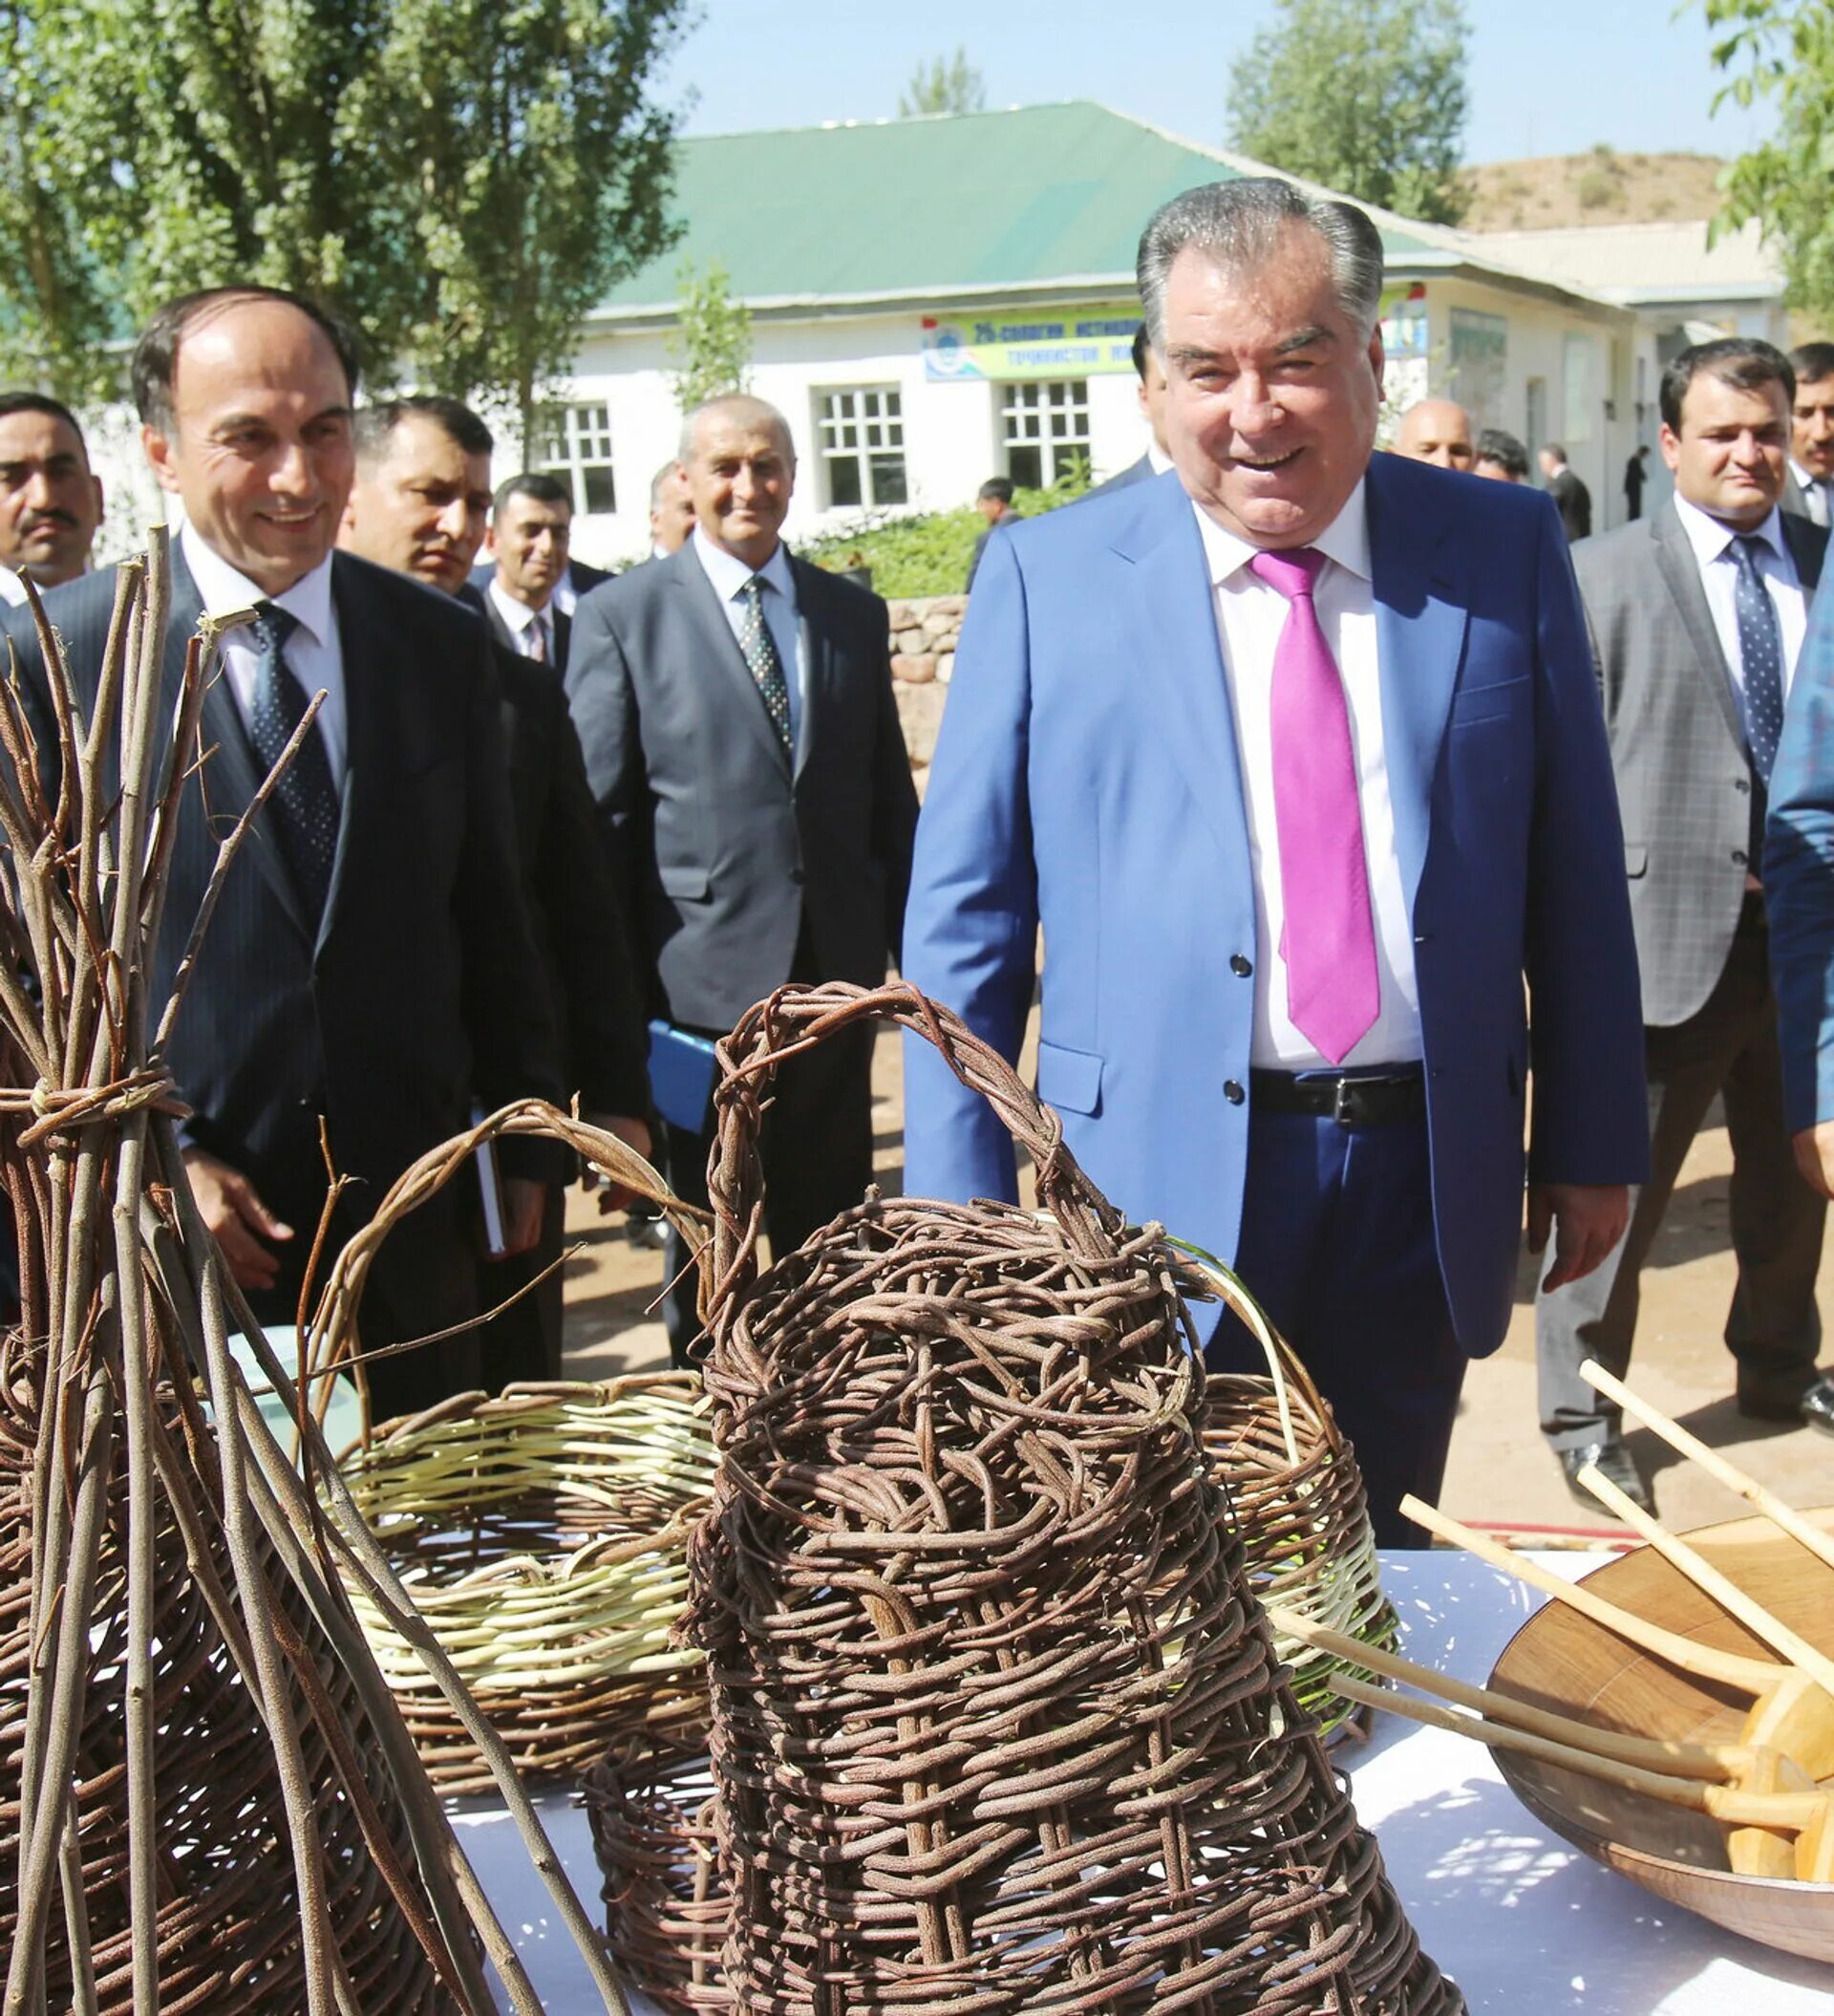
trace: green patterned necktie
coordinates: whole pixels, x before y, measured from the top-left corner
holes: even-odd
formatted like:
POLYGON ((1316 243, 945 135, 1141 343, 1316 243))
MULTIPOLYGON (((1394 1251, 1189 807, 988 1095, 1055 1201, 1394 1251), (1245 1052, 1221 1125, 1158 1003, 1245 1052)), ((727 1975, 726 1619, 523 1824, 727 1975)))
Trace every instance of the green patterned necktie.
POLYGON ((777 646, 763 612, 762 596, 765 584, 762 576, 753 575, 740 591, 744 605, 739 642, 746 662, 786 755, 792 754, 793 739, 789 695, 784 670, 777 646))

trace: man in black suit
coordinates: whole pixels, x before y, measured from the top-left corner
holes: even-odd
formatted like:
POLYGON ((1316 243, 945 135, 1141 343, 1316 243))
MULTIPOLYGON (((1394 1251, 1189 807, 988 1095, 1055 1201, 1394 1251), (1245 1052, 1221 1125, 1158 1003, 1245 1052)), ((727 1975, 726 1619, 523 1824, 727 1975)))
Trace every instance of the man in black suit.
POLYGON ((556 592, 568 568, 572 506, 567 487, 553 476, 524 472, 507 480, 497 491, 486 541, 496 565, 482 594, 488 618, 499 642, 518 654, 565 671, 570 629, 570 613, 559 606, 556 592))
MULTIPOLYGON (((565 1090, 578 1095, 583 1115, 649 1155, 647 1028, 619 901, 559 672, 500 643, 495 651, 519 859, 537 946, 560 1024, 565 1090)), ((339 537, 342 547, 478 607, 468 577, 493 504, 488 481, 493 436, 479 415, 450 397, 417 395, 364 409, 356 420, 357 473, 339 537)), ((514 1380, 563 1376, 565 1185, 557 1179, 548 1186, 541 1238, 528 1254, 480 1265, 480 1299, 491 1308, 526 1290, 485 1327, 481 1341, 483 1384, 492 1391, 514 1380)), ((600 1203, 608 1210, 622 1198, 606 1190, 600 1203)))
MULTIPOLYGON (((551 483, 566 508, 568 554, 552 590, 552 607, 558 613, 570 619, 580 597, 614 577, 610 571, 591 566, 571 553, 570 543, 573 511, 571 492, 563 478, 549 477, 543 480, 551 483)), ((470 583, 481 595, 488 590, 499 570, 495 556, 471 571, 470 583)), ((552 497, 553 490, 542 493, 552 497)))
MULTIPOLYGON (((588 594, 578 610, 566 685, 657 1012, 687 1030, 722 1034, 754 1003, 785 982, 835 979, 876 985, 899 941, 917 807, 891 687, 885 602, 790 555, 778 537, 795 481, 794 451, 783 417, 757 398, 715 398, 688 417, 680 454, 696 504, 696 530, 686 546, 588 594)), ((796 1061, 780 1076, 763 1141, 771 1246, 781 1255, 860 1197, 871 1175, 870 1041, 864 1031, 796 1061)), ((682 1197, 704 1202, 708 1135, 703 1126, 667 1127, 670 1178, 682 1197)), ((672 1292, 665 1314, 678 1363, 697 1330, 692 1279, 672 1292)), ((671 1276, 684 1258, 672 1241, 671 1276)))
POLYGON ((1137 374, 1140 409, 1150 432, 1147 449, 1138 460, 1089 491, 1092 496, 1144 482, 1170 469, 1172 462, 1165 438, 1166 377, 1162 363, 1150 345, 1145 322, 1141 323, 1132 345, 1133 363, 1137 374))
MULTIPOLYGON (((145 450, 160 486, 183 501, 164 662, 174 692, 197 616, 255 608, 258 620, 230 632, 203 712, 201 762, 182 803, 153 987, 158 1012, 226 834, 317 691, 321 711, 227 876, 165 1059, 190 1114, 182 1132, 192 1190, 261 1320, 289 1322, 328 1190, 320 1126, 335 1169, 354 1179, 335 1209, 334 1241, 359 1227, 407 1163, 467 1124, 469 1102, 561 1094, 546 990, 526 984, 536 957, 511 845, 508 789, 487 638, 473 617, 412 584, 331 548, 352 477, 352 354, 343 332, 310 302, 271 289, 237 286, 187 296, 159 311, 135 348, 133 379, 145 450)), ((362 1313, 366 1350, 462 1324, 476 1314, 475 1189, 460 1182, 410 1215, 380 1251, 362 1313)), ((379 1419, 475 1384, 477 1341, 466 1334, 373 1362, 369 1381, 379 1419)), ((99 570, 47 598, 82 694, 94 694, 115 593, 112 570, 99 570)), ((532 1245, 540 1225, 545 1150, 505 1151, 509 1243, 532 1245)), ((19 611, 5 619, 21 662, 42 765, 57 759, 36 644, 19 611)))
POLYGON ((1565 447, 1558 443, 1547 443, 1541 449, 1538 460, 1545 481, 1545 486, 1554 502, 1570 545, 1591 536, 1591 504, 1589 488, 1568 466, 1565 447))
POLYGON ((983 531, 976 537, 965 581, 964 591, 970 592, 988 543, 994 533, 1018 521, 1020 515, 1013 506, 1014 485, 1009 478, 996 477, 984 482, 977 492, 974 507, 985 521, 983 531))
POLYGON ((1789 354, 1796 379, 1788 469, 1781 509, 1786 514, 1803 517, 1825 529, 1834 524, 1834 342, 1811 341, 1794 348, 1789 354))

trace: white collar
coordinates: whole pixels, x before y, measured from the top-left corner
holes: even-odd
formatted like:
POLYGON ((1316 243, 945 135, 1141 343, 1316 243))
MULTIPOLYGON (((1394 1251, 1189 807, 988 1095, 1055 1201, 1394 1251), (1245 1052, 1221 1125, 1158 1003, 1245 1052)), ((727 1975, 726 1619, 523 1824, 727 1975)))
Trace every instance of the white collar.
POLYGON ((554 608, 552 600, 541 611, 536 611, 510 594, 502 586, 500 569, 492 574, 486 590, 511 632, 519 637, 539 619, 544 619, 548 632, 552 631, 554 608))
MULTIPOLYGON (((1331 525, 1310 545, 1329 559, 1365 581, 1373 578, 1365 496, 1365 479, 1361 479, 1331 525)), ((1262 549, 1221 525, 1193 500, 1192 506, 1198 522, 1213 586, 1222 586, 1246 566, 1262 549)))
POLYGON ((756 574, 780 593, 791 608, 796 606, 795 585, 787 549, 780 540, 768 560, 756 570, 714 543, 697 524, 692 537, 694 554, 722 602, 733 601, 756 574))
POLYGON ((221 557, 187 519, 179 535, 182 555, 200 595, 204 612, 215 617, 253 607, 265 601, 288 611, 317 645, 326 645, 332 633, 331 554, 280 595, 268 596, 221 557))
POLYGON ((1799 486, 1805 490, 1820 486, 1825 486, 1829 480, 1815 477, 1792 456, 1788 460, 1789 468, 1799 486))
POLYGON ((1146 453, 1150 468, 1155 475, 1166 474, 1174 465, 1171 458, 1164 450, 1161 449, 1156 440, 1148 441, 1146 453))
POLYGON ((1705 567, 1724 556, 1736 538, 1742 536, 1763 539, 1779 559, 1788 558, 1779 509, 1774 506, 1764 521, 1743 533, 1708 513, 1676 491, 1674 496, 1675 510, 1699 564, 1705 567))

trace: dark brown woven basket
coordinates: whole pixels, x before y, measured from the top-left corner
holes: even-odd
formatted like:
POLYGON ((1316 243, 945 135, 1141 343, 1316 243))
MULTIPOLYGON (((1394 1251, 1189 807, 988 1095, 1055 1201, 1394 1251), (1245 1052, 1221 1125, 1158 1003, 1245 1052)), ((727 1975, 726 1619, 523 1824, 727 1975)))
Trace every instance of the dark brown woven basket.
POLYGON ((731 1892, 717 1864, 711 1768, 703 1730, 690 1739, 654 1732, 636 1733, 614 1745, 584 1779, 582 1789, 602 1876, 607 1941, 626 1979, 670 2010, 732 2010, 735 2001, 724 1981, 722 1956, 731 1916, 731 1892))
POLYGON ((831 986, 773 996, 720 1046, 709 1383, 720 1457, 713 1512, 693 1536, 689 1634, 708 1657, 718 1841, 735 1899, 724 1969, 738 2007, 797 2016, 1015 2016, 1018 2011, 1116 2016, 1159 2009, 1441 2016, 1463 2005, 1422 1953, 1309 1722, 1286 1687, 1202 1444, 1204 1383, 1160 1232, 1127 1229, 1065 1151, 1058 1126, 995 1054, 913 989, 831 986), (869 1199, 760 1275, 759 1126, 773 1070, 788 1055, 866 1019, 890 1019, 929 1038, 965 1082, 985 1093, 1036 1166, 1040 1211, 869 1199))

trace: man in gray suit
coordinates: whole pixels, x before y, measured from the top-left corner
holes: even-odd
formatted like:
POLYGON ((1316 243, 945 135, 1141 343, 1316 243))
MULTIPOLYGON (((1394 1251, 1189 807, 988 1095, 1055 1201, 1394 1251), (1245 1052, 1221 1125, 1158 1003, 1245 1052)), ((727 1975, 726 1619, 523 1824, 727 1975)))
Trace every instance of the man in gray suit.
POLYGON ((1732 1142, 1731 1234, 1739 1273, 1726 1329, 1740 1412, 1834 1429, 1834 1383, 1816 1372, 1819 1327, 1814 1296, 1824 1207, 1797 1174, 1784 1118, 1763 896, 1759 881, 1766 786, 1827 533, 1777 508, 1784 484, 1794 377, 1788 359, 1765 342, 1725 338, 1680 353, 1662 378, 1660 444, 1675 491, 1654 515, 1573 548, 1597 661, 1621 809, 1643 994, 1653 1166, 1623 1243, 1595 1274, 1538 1300, 1537 1335, 1542 1423, 1577 1497, 1594 1504, 1574 1480, 1590 1460, 1642 1504, 1650 1497, 1621 1437, 1619 1417, 1577 1375, 1587 1356, 1621 1376, 1629 1365, 1638 1304, 1638 1280, 1687 1151, 1716 1095, 1722 1098, 1732 1142))
MULTIPOLYGON (((577 611, 565 683, 655 1012, 686 1031, 721 1035, 753 1004, 784 983, 834 979, 876 985, 899 941, 916 815, 915 794, 891 689, 886 609, 882 599, 791 556, 779 538, 796 477, 793 446, 783 417, 761 400, 736 395, 713 400, 687 417, 680 451, 698 522, 688 544, 583 597, 577 611)), ((861 1196, 871 1176, 870 1044, 864 1033, 800 1058, 780 1075, 763 1138, 768 1233, 779 1255, 861 1196)), ((704 1204, 708 1135, 700 1126, 668 1125, 668 1171, 678 1195, 704 1204)), ((665 1312, 677 1363, 697 1331, 692 1278, 672 1291, 665 1312)), ((672 1277, 685 1258, 672 1239, 668 1265, 672 1277)))
POLYGON ((1797 383, 1792 411, 1792 439, 1788 476, 1781 508, 1826 528, 1834 522, 1834 342, 1815 341, 1800 345, 1789 354, 1797 383))

